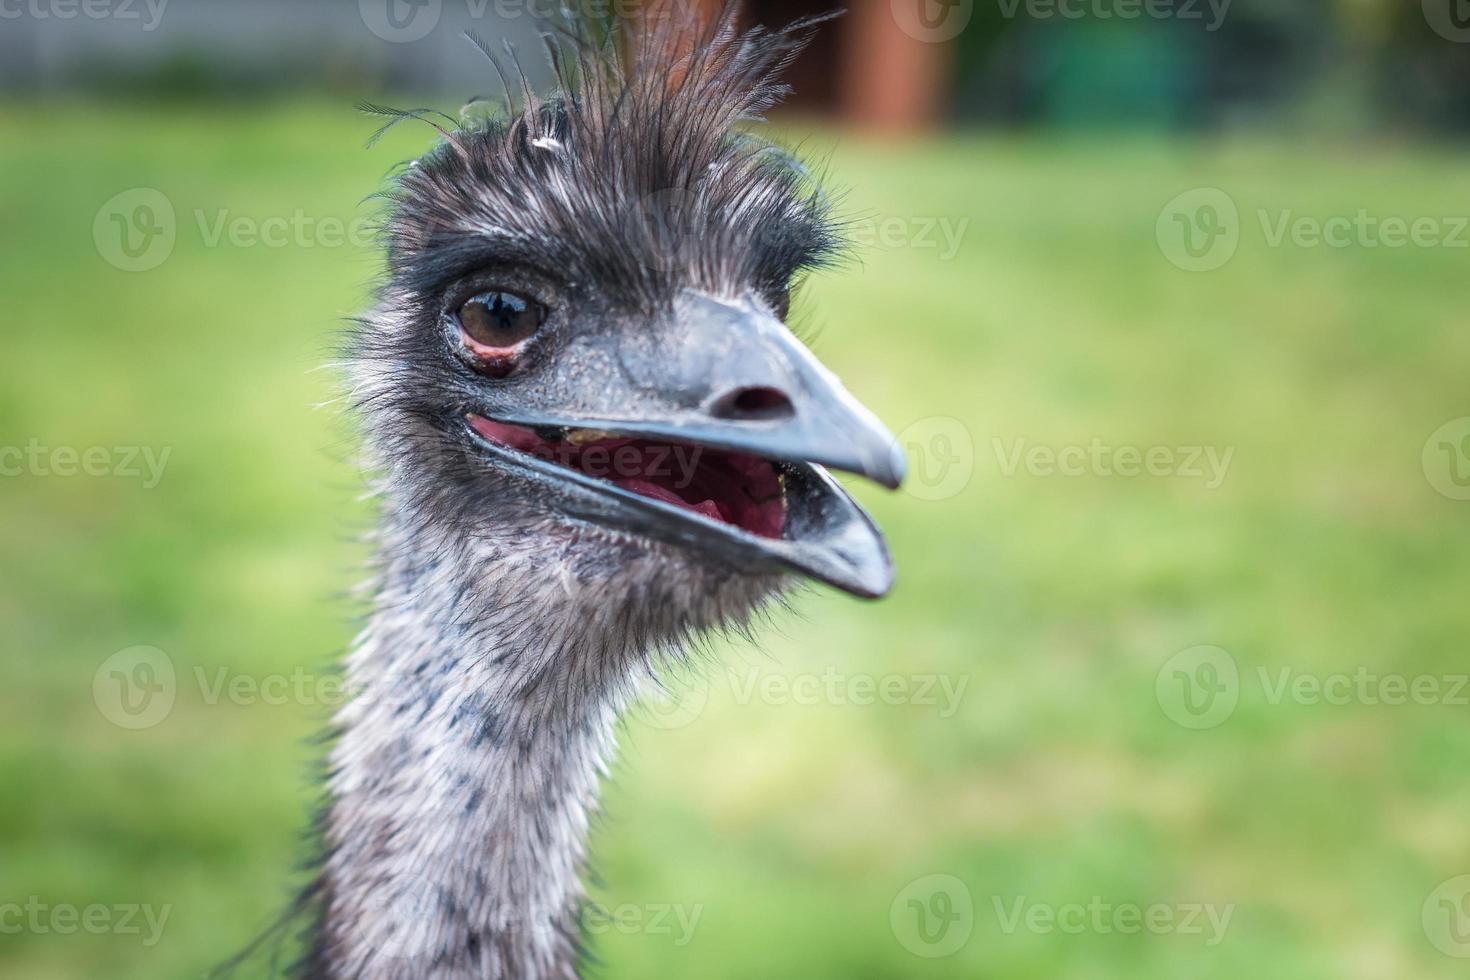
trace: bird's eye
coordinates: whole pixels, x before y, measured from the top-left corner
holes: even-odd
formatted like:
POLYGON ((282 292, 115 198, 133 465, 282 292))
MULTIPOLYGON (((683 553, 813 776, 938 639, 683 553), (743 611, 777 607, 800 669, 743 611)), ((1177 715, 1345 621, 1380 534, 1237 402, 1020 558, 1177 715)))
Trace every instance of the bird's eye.
POLYGON ((458 317, 462 332, 471 347, 502 351, 513 348, 533 335, 546 320, 547 310, 543 305, 531 299, 507 292, 497 291, 479 295, 465 303, 459 310, 458 317))

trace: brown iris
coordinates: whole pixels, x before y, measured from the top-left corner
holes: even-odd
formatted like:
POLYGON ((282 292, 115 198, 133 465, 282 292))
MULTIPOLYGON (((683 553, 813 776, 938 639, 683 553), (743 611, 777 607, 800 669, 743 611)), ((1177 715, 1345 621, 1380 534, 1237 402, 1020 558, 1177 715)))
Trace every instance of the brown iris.
POLYGON ((544 323, 547 313, 546 308, 538 302, 509 292, 495 291, 476 296, 461 307, 458 314, 461 329, 470 346, 482 352, 493 351, 508 351, 532 336, 544 323))

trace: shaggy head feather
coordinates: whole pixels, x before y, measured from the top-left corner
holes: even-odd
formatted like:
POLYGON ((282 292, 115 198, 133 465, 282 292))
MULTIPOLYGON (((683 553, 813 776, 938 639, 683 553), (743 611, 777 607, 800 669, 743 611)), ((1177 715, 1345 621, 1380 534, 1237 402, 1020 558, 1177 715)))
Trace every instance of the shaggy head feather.
MULTIPOLYGON (((529 541, 574 566, 572 576, 605 585, 624 568, 631 549, 658 557, 666 574, 637 584, 660 592, 663 610, 687 610, 672 632, 742 623, 753 606, 780 587, 776 575, 736 576, 682 551, 566 519, 512 474, 485 471, 454 410, 483 385, 445 350, 441 320, 446 296, 489 269, 498 285, 533 284, 567 311, 565 326, 537 340, 535 364, 496 386, 509 405, 531 387, 564 384, 570 402, 619 369, 579 347, 592 333, 618 331, 628 346, 672 347, 656 330, 681 290, 750 299, 784 318, 796 280, 835 257, 841 244, 825 198, 791 154, 740 129, 777 103, 787 90, 776 77, 808 41, 822 18, 803 20, 781 30, 737 30, 733 3, 707 26, 678 2, 654 3, 621 35, 590 19, 572 20, 547 37, 547 51, 559 82, 556 95, 538 98, 518 66, 504 72, 504 58, 476 42, 507 80, 507 115, 442 129, 442 141, 400 174, 389 193, 387 278, 375 310, 362 320, 352 340, 355 401, 397 520, 430 533, 450 528, 492 544, 529 541)), ((430 120, 424 110, 395 115, 430 120)))

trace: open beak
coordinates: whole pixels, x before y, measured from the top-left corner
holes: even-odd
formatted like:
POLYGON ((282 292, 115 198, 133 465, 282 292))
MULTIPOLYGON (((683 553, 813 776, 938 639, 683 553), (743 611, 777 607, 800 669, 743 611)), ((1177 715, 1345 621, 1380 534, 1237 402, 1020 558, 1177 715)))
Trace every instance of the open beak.
POLYGON ((619 370, 603 373, 607 391, 598 398, 552 399, 581 409, 573 412, 530 407, 523 398, 515 408, 472 406, 464 418, 477 445, 542 482, 567 514, 715 556, 738 569, 799 572, 864 598, 877 598, 891 590, 895 573, 887 546, 874 522, 828 473, 826 467, 848 471, 895 490, 904 477, 905 461, 895 439, 779 321, 751 302, 733 303, 690 292, 679 297, 670 331, 621 332, 597 352, 600 365, 614 360, 619 370))

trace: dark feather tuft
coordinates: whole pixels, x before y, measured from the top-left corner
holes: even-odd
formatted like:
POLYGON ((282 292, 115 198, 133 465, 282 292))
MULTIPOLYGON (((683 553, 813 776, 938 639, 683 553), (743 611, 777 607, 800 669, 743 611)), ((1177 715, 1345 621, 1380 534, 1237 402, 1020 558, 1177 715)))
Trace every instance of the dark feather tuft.
POLYGON ((787 94, 778 76, 807 43, 823 18, 809 18, 779 30, 737 30, 733 4, 707 25, 680 3, 655 3, 619 35, 594 18, 575 18, 555 25, 544 35, 558 90, 548 98, 535 95, 514 49, 500 56, 482 38, 469 37, 499 73, 507 94, 505 116, 465 120, 448 132, 424 110, 391 113, 390 127, 405 119, 422 119, 439 128, 445 139, 396 181, 389 227, 390 273, 425 291, 464 271, 454 261, 468 240, 490 242, 522 264, 579 283, 595 283, 605 296, 632 310, 654 309, 685 286, 734 295, 749 290, 777 296, 799 272, 828 263, 841 245, 824 196, 790 153, 739 128, 761 117, 787 94))

